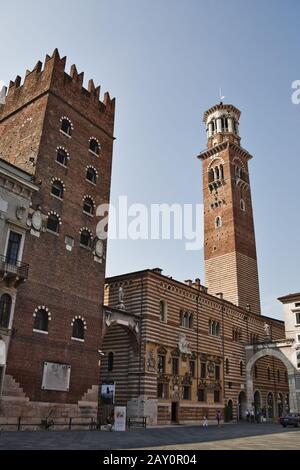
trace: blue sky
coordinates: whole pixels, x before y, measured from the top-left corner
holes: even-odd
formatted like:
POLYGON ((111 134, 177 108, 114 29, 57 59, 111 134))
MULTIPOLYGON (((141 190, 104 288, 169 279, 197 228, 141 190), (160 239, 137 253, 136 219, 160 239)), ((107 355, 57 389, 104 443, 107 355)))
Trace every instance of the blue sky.
MULTIPOLYGON (((68 58, 68 65, 76 63, 80 71, 84 70, 86 82, 90 77, 102 86, 102 95, 106 89, 117 99, 112 190, 112 203, 121 195, 127 195, 130 202, 202 203, 201 164, 195 157, 206 146, 205 131, 202 121, 203 112, 217 102, 220 84, 226 97, 225 101, 236 105, 242 112, 240 127, 243 147, 255 156, 250 165, 263 314, 281 317, 281 307, 276 297, 299 290, 299 238, 300 228, 299 205, 300 143, 299 139, 300 107, 291 103, 291 82, 300 78, 299 43, 299 26, 300 4, 297 0, 251 0, 99 0, 42 2, 35 0, 7 2, 0 0, 1 14, 0 42, 1 46, 0 79, 6 82, 24 72, 56 47, 68 58)), ((185 251, 184 243, 179 241, 111 241, 109 245, 107 274, 111 275, 160 265, 166 274, 181 280, 198 277, 203 278, 203 252, 185 251)))

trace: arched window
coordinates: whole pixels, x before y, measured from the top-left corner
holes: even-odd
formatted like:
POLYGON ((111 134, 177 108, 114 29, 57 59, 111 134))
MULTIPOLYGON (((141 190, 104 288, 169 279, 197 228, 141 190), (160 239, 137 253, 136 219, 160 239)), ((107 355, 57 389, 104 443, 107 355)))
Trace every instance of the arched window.
POLYGON ((214 336, 219 336, 220 334, 220 326, 219 322, 211 320, 209 320, 209 333, 214 336))
POLYGON ((48 216, 47 225, 47 229, 52 232, 57 233, 59 233, 59 229, 60 221, 57 215, 55 214, 49 214, 48 216))
POLYGON ((228 121, 227 117, 223 116, 221 119, 222 127, 222 131, 224 132, 228 132, 228 121))
POLYGON ((240 363, 240 376, 243 376, 244 374, 244 365, 242 361, 240 363))
POLYGON ((193 328, 193 317, 192 313, 190 313, 186 311, 181 311, 180 314, 180 325, 185 328, 193 328))
POLYGON ((68 118, 62 118, 61 123, 61 131, 70 136, 72 135, 72 125, 68 118))
POLYGON ((90 232, 87 230, 85 229, 81 231, 80 238, 80 245, 87 247, 91 247, 92 243, 92 236, 90 232))
POLYGON ((48 330, 48 320, 49 322, 48 312, 44 309, 40 309, 35 312, 34 326, 34 330, 47 332, 48 330))
POLYGON ((235 175, 237 178, 241 178, 241 168, 238 166, 236 166, 235 169, 235 175))
POLYGON ((232 120, 233 125, 233 129, 235 134, 238 134, 238 128, 237 123, 235 119, 232 120))
POLYGON ((229 374, 230 370, 230 365, 228 357, 225 362, 225 370, 226 374, 229 374))
POLYGON ((77 339, 84 340, 84 334, 85 328, 83 320, 79 319, 75 319, 74 324, 73 322, 72 338, 77 339))
POLYGON ((165 322, 166 320, 166 309, 165 302, 161 300, 159 304, 159 318, 161 322, 165 322))
POLYGON ((99 143, 96 139, 92 138, 90 141, 89 148, 91 152, 99 156, 100 152, 100 147, 99 143))
POLYGON ((60 199, 63 199, 64 191, 64 186, 62 182, 58 180, 54 180, 52 183, 51 190, 51 194, 55 196, 60 199))
POLYGON ((114 354, 113 352, 109 352, 108 357, 108 369, 106 369, 110 372, 113 371, 114 365, 114 354))
POLYGON ((96 184, 97 178, 97 174, 96 170, 92 167, 88 167, 86 173, 86 179, 91 182, 91 183, 96 184))
POLYGON ((217 218, 216 216, 215 222, 215 226, 216 228, 220 228, 222 225, 222 220, 220 216, 218 216, 217 218))
POLYGON ((215 122, 213 119, 211 122, 211 127, 213 135, 214 134, 216 130, 215 122))
POLYGON ((211 168, 209 172, 209 181, 210 183, 214 181, 214 170, 211 168))
POLYGON ((242 211, 245 211, 246 207, 245 208, 245 203, 243 199, 241 199, 240 203, 240 207, 242 211))
POLYGON ((10 322, 11 309, 12 305, 12 300, 11 296, 7 294, 3 294, 1 297, 0 302, 0 327, 5 328, 5 329, 9 328, 10 322))
POLYGON ((83 207, 83 211, 87 214, 93 215, 94 211, 94 203, 93 201, 90 197, 86 197, 84 200, 83 207))
POLYGON ((215 170, 215 177, 218 181, 220 178, 220 173, 219 168, 217 165, 214 170, 215 170))
POLYGON ((57 150, 56 159, 57 162, 66 167, 68 163, 68 156, 67 152, 63 149, 62 148, 58 148, 57 150))

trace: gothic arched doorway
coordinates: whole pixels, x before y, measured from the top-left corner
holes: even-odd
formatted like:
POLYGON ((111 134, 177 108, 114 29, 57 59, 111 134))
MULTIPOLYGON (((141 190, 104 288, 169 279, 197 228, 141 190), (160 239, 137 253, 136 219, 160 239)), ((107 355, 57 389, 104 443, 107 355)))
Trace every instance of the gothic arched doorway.
POLYGON ((241 391, 238 398, 238 419, 241 420, 245 420, 246 416, 247 402, 246 395, 244 391, 241 391))

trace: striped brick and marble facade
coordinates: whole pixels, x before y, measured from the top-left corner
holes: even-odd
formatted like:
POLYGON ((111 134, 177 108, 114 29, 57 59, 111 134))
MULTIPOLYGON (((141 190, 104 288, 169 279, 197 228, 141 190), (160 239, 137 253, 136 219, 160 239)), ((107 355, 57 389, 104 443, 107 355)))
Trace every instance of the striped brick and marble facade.
MULTIPOLYGON (((245 418, 246 407, 245 344, 265 341, 265 322, 270 326, 272 340, 284 339, 284 326, 283 322, 249 311, 220 298, 209 294, 199 280, 182 283, 163 275, 161 269, 153 269, 107 278, 105 290, 105 309, 113 313, 103 339, 102 348, 105 355, 101 363, 101 380, 113 380, 116 384, 116 404, 127 405, 129 415, 147 416, 151 424, 165 424, 175 421, 182 423, 200 422, 205 415, 211 420, 215 419, 217 410, 227 414, 229 404, 232 419, 245 418), (118 310, 120 287, 123 291, 125 310, 118 310), (108 370, 108 357, 111 352, 114 357, 112 370, 108 370)), ((288 385, 285 366, 277 358, 265 357, 258 360, 252 370, 254 387, 253 407, 260 408, 269 419, 282 413, 279 403, 284 407, 288 399, 288 385)))

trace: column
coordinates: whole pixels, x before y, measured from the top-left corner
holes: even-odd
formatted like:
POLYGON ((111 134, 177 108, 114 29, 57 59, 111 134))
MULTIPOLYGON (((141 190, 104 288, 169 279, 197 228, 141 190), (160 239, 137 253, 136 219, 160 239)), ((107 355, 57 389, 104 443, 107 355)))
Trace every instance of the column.
POLYGON ((216 120, 217 126, 217 131, 218 133, 222 132, 222 122, 221 118, 217 118, 216 120))

